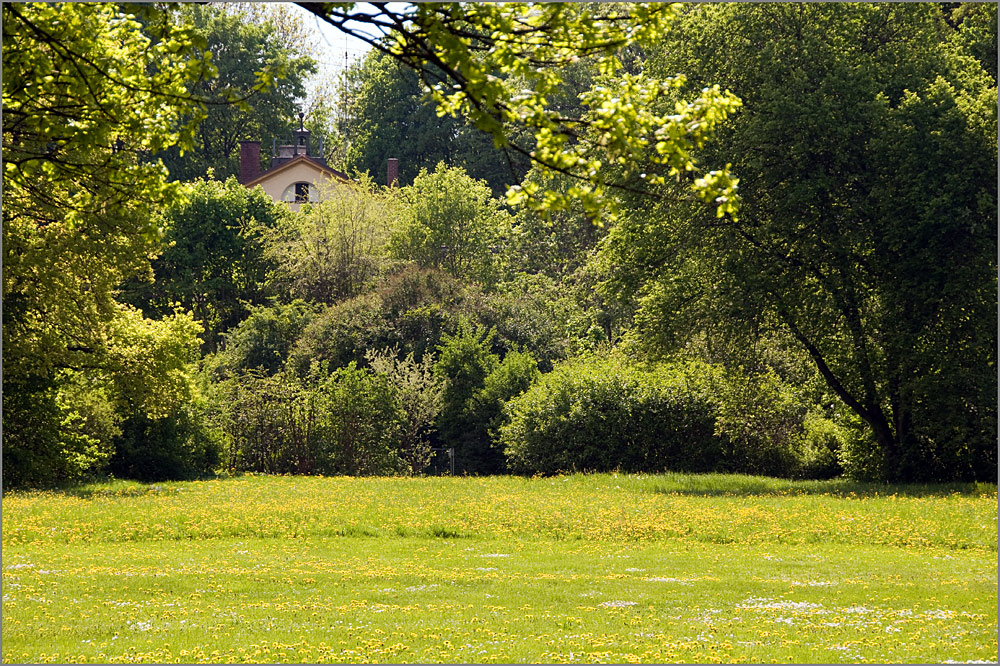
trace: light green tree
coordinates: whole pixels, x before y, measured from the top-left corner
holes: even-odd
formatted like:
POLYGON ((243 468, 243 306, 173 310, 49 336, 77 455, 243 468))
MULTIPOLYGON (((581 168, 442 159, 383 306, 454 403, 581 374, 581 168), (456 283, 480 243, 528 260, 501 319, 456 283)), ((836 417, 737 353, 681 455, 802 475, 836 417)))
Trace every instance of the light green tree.
POLYGON ((106 457, 108 441, 96 442, 86 428, 89 399, 80 398, 78 378, 82 372, 98 393, 116 385, 111 401, 131 400, 137 408, 160 414, 168 402, 184 399, 185 383, 180 377, 199 329, 187 314, 177 313, 160 322, 148 321, 115 301, 116 288, 123 279, 149 270, 149 258, 159 250, 161 235, 154 209, 179 198, 179 188, 168 183, 163 165, 146 157, 173 144, 190 146, 199 110, 188 94, 188 82, 214 72, 209 57, 191 57, 198 38, 190 29, 176 26, 152 6, 65 3, 3 5, 3 308, 4 484, 50 483, 85 472, 106 457))
POLYGON ((301 298, 311 302, 330 304, 353 297, 372 287, 387 267, 389 235, 397 209, 395 199, 386 188, 377 187, 370 178, 363 176, 356 182, 330 184, 323 189, 322 200, 288 216, 268 234, 267 255, 274 264, 272 279, 276 289, 293 298, 301 298))
POLYGON ((673 93, 686 79, 681 75, 655 79, 643 73, 626 71, 620 57, 625 47, 655 45, 680 13, 680 4, 578 3, 418 3, 399 9, 381 4, 371 12, 360 12, 354 3, 299 3, 305 8, 415 70, 437 104, 439 115, 461 115, 493 137, 494 145, 520 154, 537 164, 568 176, 574 184, 566 189, 549 189, 533 183, 507 193, 512 202, 523 203, 542 213, 577 205, 597 219, 614 217, 616 201, 608 192, 640 189, 652 195, 667 179, 680 179, 688 185, 687 194, 710 204, 720 215, 735 213, 738 204, 733 177, 726 168, 704 170, 694 162, 692 151, 701 146, 723 120, 740 106, 738 98, 713 86, 704 87, 691 101, 675 103, 670 109, 657 110, 652 103, 673 93), (563 75, 582 59, 590 59, 601 78, 581 96, 579 108, 550 103, 560 95, 563 75), (641 187, 629 183, 628 176, 641 176, 641 187), (644 169, 648 162, 663 168, 644 169))
POLYGON ((400 454, 410 474, 420 474, 429 466, 433 455, 430 438, 436 418, 443 407, 444 381, 433 373, 434 358, 432 353, 425 354, 422 360, 416 362, 412 351, 402 358, 398 346, 379 350, 371 349, 366 351, 365 358, 374 373, 385 377, 393 388, 403 416, 400 434, 400 454))
POLYGON ((474 180, 461 169, 440 163, 432 173, 422 169, 411 185, 400 189, 399 223, 393 231, 390 246, 393 256, 400 259, 413 261, 422 267, 442 269, 457 278, 477 281, 488 287, 495 285, 505 269, 505 253, 510 239, 511 217, 491 195, 490 189, 484 181, 474 180))

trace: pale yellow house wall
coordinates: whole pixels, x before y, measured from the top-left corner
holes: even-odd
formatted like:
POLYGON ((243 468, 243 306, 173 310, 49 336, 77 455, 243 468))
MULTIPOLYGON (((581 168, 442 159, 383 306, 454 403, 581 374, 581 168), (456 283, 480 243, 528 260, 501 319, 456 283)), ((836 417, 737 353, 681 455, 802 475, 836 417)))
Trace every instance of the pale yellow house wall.
MULTIPOLYGON (((283 193, 288 186, 298 182, 309 182, 321 193, 328 188, 333 180, 320 169, 306 162, 299 163, 264 178, 258 183, 271 198, 276 201, 281 201, 283 193)), ((291 210, 297 211, 301 205, 296 203, 286 203, 291 210)))

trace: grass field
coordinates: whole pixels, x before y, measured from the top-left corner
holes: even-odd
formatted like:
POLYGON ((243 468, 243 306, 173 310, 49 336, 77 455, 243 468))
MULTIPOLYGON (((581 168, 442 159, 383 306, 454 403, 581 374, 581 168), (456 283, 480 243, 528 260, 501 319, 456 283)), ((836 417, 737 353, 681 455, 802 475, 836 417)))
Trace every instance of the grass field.
POLYGON ((997 491, 995 485, 874 487, 842 482, 791 482, 739 476, 598 475, 531 479, 509 477, 393 479, 246 477, 199 482, 144 485, 118 482, 55 492, 7 493, 3 499, 3 662, 868 662, 997 661, 997 491))

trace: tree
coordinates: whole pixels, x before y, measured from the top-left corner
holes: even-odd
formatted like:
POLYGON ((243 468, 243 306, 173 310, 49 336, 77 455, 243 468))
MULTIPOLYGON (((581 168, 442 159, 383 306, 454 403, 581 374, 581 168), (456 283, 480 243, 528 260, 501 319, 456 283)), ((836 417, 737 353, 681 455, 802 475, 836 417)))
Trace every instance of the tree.
POLYGON ((511 218, 500 206, 500 202, 491 198, 487 183, 473 179, 460 168, 439 163, 432 173, 422 169, 411 186, 400 189, 400 219, 390 242, 391 252, 397 258, 416 262, 421 267, 439 268, 460 279, 477 281, 490 287, 498 281, 504 268, 505 251, 510 239, 511 218))
POLYGON ((502 455, 492 448, 486 423, 481 422, 474 399, 482 392, 486 380, 500 365, 501 359, 491 351, 495 330, 487 330, 464 319, 455 335, 444 335, 438 349, 439 354, 433 370, 444 384, 443 403, 437 422, 443 444, 456 449, 456 468, 464 472, 487 474, 497 472, 502 464, 502 455))
POLYGON ((962 52, 976 58, 996 83, 997 79, 997 54, 998 50, 997 35, 997 3, 954 3, 958 6, 948 16, 949 24, 957 23, 957 27, 951 39, 962 52))
POLYGON ((187 199, 165 207, 160 218, 166 233, 164 252, 152 262, 153 274, 147 281, 133 280, 127 283, 123 295, 125 300, 143 309, 147 316, 163 316, 179 305, 192 313, 205 326, 204 350, 215 351, 221 335, 244 319, 252 307, 264 303, 270 291, 268 275, 273 263, 266 255, 265 239, 287 213, 282 204, 276 203, 258 187, 250 191, 231 177, 224 183, 211 180, 200 180, 186 188, 187 199))
POLYGON ((296 37, 302 28, 285 20, 282 28, 278 25, 282 15, 259 16, 217 5, 182 4, 176 7, 176 22, 187 27, 200 37, 218 74, 202 77, 190 86, 190 92, 204 103, 204 116, 199 122, 192 147, 182 152, 180 146, 167 149, 160 155, 174 180, 187 181, 206 176, 211 168, 220 180, 239 175, 239 141, 246 140, 268 142, 274 138, 285 144, 296 124, 298 110, 297 102, 305 97, 304 79, 316 71, 315 61, 300 52, 304 42, 296 37), (261 88, 262 81, 269 84, 261 88))
POLYGON ((413 351, 401 359, 398 347, 381 350, 367 350, 365 357, 374 373, 385 377, 393 388, 403 416, 400 434, 400 455, 411 474, 418 474, 424 471, 430 463, 433 454, 429 436, 432 432, 434 423, 443 406, 444 382, 433 373, 434 359, 432 354, 425 354, 421 361, 415 361, 413 351))
POLYGON ((524 172, 523 160, 515 165, 493 145, 492 138, 460 119, 438 116, 434 102, 424 91, 416 72, 378 50, 373 50, 362 60, 354 64, 347 73, 340 133, 347 144, 345 164, 347 168, 369 172, 377 181, 384 177, 388 157, 399 159, 399 184, 411 184, 421 169, 432 169, 440 162, 465 169, 473 179, 487 180, 494 195, 500 196, 512 185, 520 182, 524 172))
POLYGON ((723 317, 724 330, 778 326, 807 352, 832 392, 870 427, 886 479, 995 478, 996 394, 996 87, 979 63, 950 47, 938 5, 834 5, 699 6, 690 8, 647 65, 653 73, 686 70, 695 86, 710 80, 730 88, 744 100, 744 111, 705 149, 703 160, 732 160, 743 200, 739 215, 720 219, 674 205, 640 213, 610 232, 610 260, 639 276, 648 297, 646 316, 667 326, 686 301, 712 305, 701 314, 723 317))
POLYGON ((201 327, 185 312, 155 320, 145 319, 135 308, 119 305, 114 315, 100 327, 105 343, 93 365, 60 368, 49 375, 34 374, 9 376, 5 367, 4 404, 3 480, 5 485, 46 486, 58 481, 75 480, 101 469, 112 457, 125 427, 135 420, 163 421, 185 410, 195 395, 189 366, 196 354, 201 327))
MULTIPOLYGON (((302 12, 285 3, 243 2, 219 3, 218 8, 250 25, 263 26, 280 47, 297 58, 316 60, 313 75, 309 81, 308 92, 300 107, 305 114, 305 128, 311 132, 311 154, 326 158, 330 163, 343 165, 342 140, 337 131, 336 123, 341 75, 336 69, 324 70, 319 63, 322 53, 320 45, 326 38, 307 22, 302 12)), ((262 135, 251 139, 266 142, 268 135, 262 135)), ((289 73, 289 85, 296 77, 289 73)), ((273 135, 279 138, 285 134, 286 128, 282 133, 273 135)), ((298 77, 298 86, 303 83, 303 77, 298 77)))
POLYGON ((274 262, 273 280, 277 288, 294 298, 300 298, 313 302, 330 304, 353 297, 372 286, 384 268, 391 225, 396 212, 392 196, 385 188, 378 188, 369 178, 362 178, 359 182, 330 185, 322 201, 290 215, 268 235, 267 254, 274 262))
POLYGON ((275 374, 284 366, 292 346, 316 314, 313 306, 297 299, 287 304, 276 303, 266 306, 254 307, 245 319, 225 334, 222 348, 210 359, 206 358, 206 366, 211 369, 211 378, 224 379, 233 374, 258 371, 268 374, 275 374))
POLYGON ((147 321, 115 301, 115 288, 124 279, 148 269, 149 257, 159 249, 160 233, 152 210, 178 198, 178 188, 167 183, 163 165, 147 157, 174 144, 190 146, 199 111, 186 89, 189 81, 212 73, 209 57, 194 54, 198 36, 185 27, 173 25, 153 6, 39 3, 3 5, 3 110, 4 191, 3 212, 3 327, 4 463, 4 483, 50 483, 81 474, 105 459, 107 442, 95 443, 94 433, 87 434, 84 403, 94 404, 103 386, 128 384, 144 366, 132 367, 143 349, 158 349, 157 372, 142 378, 142 395, 178 396, 172 388, 196 338, 198 326, 180 312, 160 322, 147 321), (71 388, 82 372, 94 391, 71 388))
POLYGON ((572 178, 576 184, 562 192, 533 186, 509 192, 510 201, 524 203, 543 213, 578 204, 594 218, 614 216, 615 199, 603 197, 608 190, 637 190, 655 195, 655 188, 673 177, 690 184, 689 194, 711 204, 720 216, 735 211, 738 203, 733 180, 726 168, 704 172, 693 162, 692 151, 702 145, 717 125, 740 106, 738 98, 715 87, 705 87, 693 102, 676 104, 668 113, 654 113, 650 103, 667 95, 685 81, 682 75, 660 80, 623 70, 622 49, 631 45, 654 45, 679 13, 680 4, 529 3, 479 4, 416 3, 399 10, 380 4, 369 12, 359 12, 354 4, 299 3, 306 9, 416 71, 438 106, 439 115, 461 115, 493 137, 494 145, 572 178), (549 98, 558 94, 565 70, 582 58, 591 58, 601 79, 580 98, 583 114, 564 116, 561 107, 550 105, 549 98), (657 170, 632 170, 632 164, 657 164, 657 170), (627 179, 640 176, 646 186, 635 188, 627 179), (587 141, 587 130, 596 134, 597 141, 587 141))

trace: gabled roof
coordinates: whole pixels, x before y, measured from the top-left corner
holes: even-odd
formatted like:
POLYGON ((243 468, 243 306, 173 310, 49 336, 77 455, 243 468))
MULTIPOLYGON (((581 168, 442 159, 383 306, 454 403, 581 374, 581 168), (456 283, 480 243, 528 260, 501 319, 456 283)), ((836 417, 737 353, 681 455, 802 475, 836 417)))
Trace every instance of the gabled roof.
POLYGON ((307 155, 299 155, 261 174, 252 180, 244 184, 246 187, 250 188, 272 176, 301 163, 306 163, 330 177, 347 182, 351 180, 345 173, 331 168, 317 160, 307 155))

